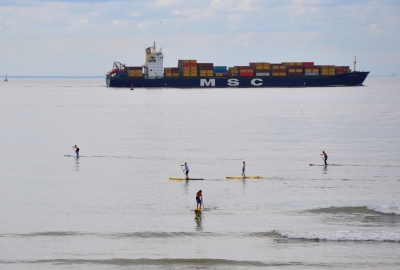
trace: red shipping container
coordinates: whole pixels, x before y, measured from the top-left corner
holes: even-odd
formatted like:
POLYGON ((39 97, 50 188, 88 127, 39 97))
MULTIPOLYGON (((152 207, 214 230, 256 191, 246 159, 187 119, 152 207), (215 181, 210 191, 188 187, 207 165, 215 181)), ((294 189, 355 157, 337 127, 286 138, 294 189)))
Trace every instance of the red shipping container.
POLYGON ((142 67, 140 66, 135 66, 131 67, 127 67, 128 70, 142 70, 142 67))
POLYGON ((243 77, 248 76, 254 76, 254 73, 252 72, 241 72, 240 75, 241 76, 243 77))
POLYGON ((183 67, 197 67, 197 64, 195 63, 183 63, 183 67))
POLYGON ((314 62, 302 62, 302 65, 305 66, 314 66, 314 62))

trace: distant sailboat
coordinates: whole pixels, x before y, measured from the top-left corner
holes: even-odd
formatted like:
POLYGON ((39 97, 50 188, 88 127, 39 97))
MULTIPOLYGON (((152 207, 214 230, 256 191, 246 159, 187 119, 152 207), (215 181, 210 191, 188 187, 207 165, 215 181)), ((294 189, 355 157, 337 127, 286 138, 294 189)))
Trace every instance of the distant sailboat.
POLYGON ((6 73, 5 78, 4 82, 5 81, 8 81, 8 78, 6 73))

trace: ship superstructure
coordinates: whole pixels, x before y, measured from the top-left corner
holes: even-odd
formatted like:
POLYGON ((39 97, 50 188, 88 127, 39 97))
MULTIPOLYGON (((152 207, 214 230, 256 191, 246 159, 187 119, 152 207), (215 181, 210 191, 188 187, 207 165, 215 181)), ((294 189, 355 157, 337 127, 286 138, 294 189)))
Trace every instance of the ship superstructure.
POLYGON ((149 79, 159 79, 164 77, 163 60, 164 55, 161 48, 160 49, 159 51, 156 51, 156 46, 154 41, 154 45, 151 47, 146 48, 145 53, 146 53, 145 58, 145 64, 143 65, 144 71, 144 76, 149 79))

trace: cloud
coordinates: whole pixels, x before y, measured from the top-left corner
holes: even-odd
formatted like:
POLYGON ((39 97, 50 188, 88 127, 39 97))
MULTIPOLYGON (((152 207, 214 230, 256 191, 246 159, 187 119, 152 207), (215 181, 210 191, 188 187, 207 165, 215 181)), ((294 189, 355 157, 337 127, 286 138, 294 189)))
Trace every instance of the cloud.
POLYGON ((137 11, 135 11, 133 10, 129 12, 128 16, 131 17, 136 17, 140 16, 140 13, 137 11))
POLYGON ((258 1, 252 0, 212 0, 208 8, 208 9, 213 11, 216 12, 221 11, 226 12, 239 11, 244 12, 253 11, 257 10, 257 6, 258 1))
POLYGON ((17 1, 0 2, 0 48, 0 75, 6 68, 22 74, 56 72, 61 72, 67 75, 81 75, 85 72, 89 75, 103 74, 103 65, 118 59, 123 62, 138 58, 142 60, 143 48, 150 46, 154 40, 165 49, 166 61, 181 59, 185 56, 229 64, 233 54, 236 60, 244 64, 259 57, 266 61, 289 61, 297 58, 319 62, 343 64, 356 53, 358 58, 378 69, 396 71, 396 63, 400 62, 398 50, 400 46, 400 38, 397 33, 400 26, 400 3, 396 1, 357 0, 347 1, 288 0, 276 1, 254 0, 204 0, 200 1, 174 0, 118 1, 25 1, 17 1), (41 63, 50 57, 57 60, 60 67, 50 70, 41 63), (25 67, 28 62, 40 68, 35 69, 25 67))
POLYGON ((153 4, 151 5, 154 7, 159 8, 163 8, 173 5, 178 5, 183 3, 185 1, 181 0, 158 0, 153 4))
POLYGON ((226 22, 227 26, 231 29, 234 29, 238 28, 239 24, 241 23, 243 19, 243 15, 239 14, 230 14, 232 15, 228 15, 226 22))

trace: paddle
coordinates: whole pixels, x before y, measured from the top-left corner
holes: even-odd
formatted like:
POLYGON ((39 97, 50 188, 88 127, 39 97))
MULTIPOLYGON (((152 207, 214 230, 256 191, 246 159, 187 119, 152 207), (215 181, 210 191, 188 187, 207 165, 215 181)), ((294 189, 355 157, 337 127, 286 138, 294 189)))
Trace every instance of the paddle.
POLYGON ((180 165, 181 167, 181 169, 183 173, 185 178, 186 178, 186 176, 185 171, 183 167, 185 165, 180 165))

